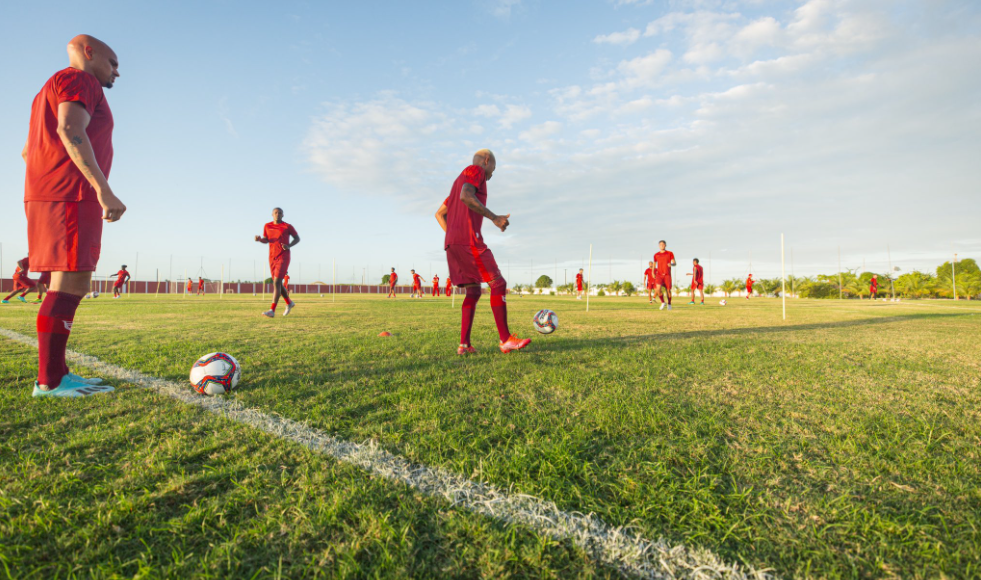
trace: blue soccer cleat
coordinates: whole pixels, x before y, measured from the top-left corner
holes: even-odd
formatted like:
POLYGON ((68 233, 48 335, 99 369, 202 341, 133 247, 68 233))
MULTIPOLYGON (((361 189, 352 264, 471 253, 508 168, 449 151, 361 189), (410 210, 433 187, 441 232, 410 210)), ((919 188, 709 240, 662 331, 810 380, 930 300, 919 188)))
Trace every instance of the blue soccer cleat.
POLYGON ((60 385, 54 389, 49 389, 41 386, 35 381, 32 397, 71 397, 69 398, 81 397, 114 391, 114 387, 107 385, 95 385, 76 381, 71 379, 67 374, 61 381, 60 385))

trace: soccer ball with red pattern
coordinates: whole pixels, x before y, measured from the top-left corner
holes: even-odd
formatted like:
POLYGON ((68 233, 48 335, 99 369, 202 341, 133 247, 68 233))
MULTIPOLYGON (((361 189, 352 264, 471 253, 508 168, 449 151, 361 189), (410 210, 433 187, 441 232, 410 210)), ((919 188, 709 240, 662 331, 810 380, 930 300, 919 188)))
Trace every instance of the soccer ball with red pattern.
POLYGON ((542 334, 550 334, 556 331, 558 327, 558 318, 555 312, 547 309, 544 309, 537 312, 533 319, 533 324, 536 330, 542 334))
POLYGON ((194 363, 190 372, 190 382, 197 392, 204 395, 215 395, 228 393, 236 387, 239 381, 241 373, 241 366, 235 358, 226 353, 215 352, 203 356, 194 363))

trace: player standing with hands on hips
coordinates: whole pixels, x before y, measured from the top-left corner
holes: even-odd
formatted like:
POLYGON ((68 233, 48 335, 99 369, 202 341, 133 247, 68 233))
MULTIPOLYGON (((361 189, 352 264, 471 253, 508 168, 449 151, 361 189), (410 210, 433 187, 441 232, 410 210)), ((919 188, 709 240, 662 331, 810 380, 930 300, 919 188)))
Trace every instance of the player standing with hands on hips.
POLYGON ((447 208, 444 220, 437 211, 437 221, 445 231, 444 248, 446 252, 450 277, 456 285, 466 291, 462 307, 461 340, 456 354, 462 355, 476 353, 470 341, 476 305, 481 295, 481 283, 488 283, 491 292, 490 303, 500 337, 500 350, 505 353, 524 348, 530 343, 531 339, 521 339, 509 332, 506 301, 507 286, 492 254, 482 238, 481 229, 484 217, 490 220, 503 232, 509 226, 509 215, 497 215, 486 208, 487 192, 486 182, 490 180, 496 168, 496 158, 490 150, 482 149, 473 156, 473 164, 465 168, 456 179, 444 204, 447 208))
POLYGON ((65 354, 76 311, 82 298, 90 289, 91 278, 100 257, 103 221, 111 223, 120 219, 127 208, 114 194, 107 180, 113 160, 112 134, 114 122, 104 89, 111 89, 119 76, 117 55, 104 42, 87 35, 78 35, 68 43, 69 67, 55 73, 44 85, 33 101, 27 142, 21 154, 26 163, 25 206, 31 267, 36 272, 51 272, 51 284, 37 314, 39 368, 33 396, 78 397, 115 390, 98 379, 85 379, 68 371, 65 354))
POLYGON ((283 279, 287 275, 291 256, 290 249, 301 241, 293 226, 283 221, 284 211, 277 207, 272 210, 273 221, 265 224, 262 236, 255 236, 255 241, 269 245, 269 255, 270 271, 274 286, 273 299, 270 310, 263 312, 263 315, 271 318, 275 316, 275 311, 281 296, 285 300, 287 307, 282 316, 287 316, 295 306, 283 284, 283 279))

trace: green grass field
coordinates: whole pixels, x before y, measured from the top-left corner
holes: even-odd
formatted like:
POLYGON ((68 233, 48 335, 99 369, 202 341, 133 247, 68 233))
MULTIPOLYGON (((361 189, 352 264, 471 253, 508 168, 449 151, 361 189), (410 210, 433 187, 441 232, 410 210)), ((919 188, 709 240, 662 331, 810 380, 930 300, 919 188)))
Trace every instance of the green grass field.
MULTIPOLYGON (((677 305, 672 312, 658 311, 639 298, 599 298, 586 305, 566 297, 513 297, 508 301, 512 328, 530 337, 532 313, 546 306, 558 312, 561 330, 518 353, 501 355, 486 296, 480 303, 474 333, 475 357, 457 357, 459 313, 446 298, 425 300, 299 296, 294 314, 270 320, 259 316, 268 303, 252 297, 148 298, 83 300, 69 347, 113 364, 182 382, 195 358, 216 349, 234 354, 244 367, 243 382, 230 397, 261 411, 298 420, 353 442, 371 441, 409 460, 552 501, 565 510, 596 514, 612 526, 630 525, 645 537, 708 548, 726 560, 766 568, 785 578, 968 578, 981 576, 981 306, 964 302, 791 301, 786 323, 776 299, 731 299, 728 307, 677 305)), ((116 393, 76 400, 33 400, 30 395, 37 364, 33 350, 0 336, 0 565, 9 578, 106 577, 427 577, 617 577, 579 548, 461 509, 161 395, 116 381, 116 393)), ((0 307, 0 327, 33 336, 36 307, 17 303, 0 307)))

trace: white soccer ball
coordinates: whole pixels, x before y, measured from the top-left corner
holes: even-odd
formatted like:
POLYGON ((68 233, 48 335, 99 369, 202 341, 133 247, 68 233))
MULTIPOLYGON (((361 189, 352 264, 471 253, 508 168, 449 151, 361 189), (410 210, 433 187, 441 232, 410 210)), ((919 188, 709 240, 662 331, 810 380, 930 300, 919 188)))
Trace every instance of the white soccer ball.
POLYGON ((93 299, 94 298, 98 298, 100 294, 98 291, 94 291, 92 294, 93 299))
POLYGON ((726 306, 727 302, 725 299, 722 299, 719 304, 721 306, 726 306))
POLYGON ((241 366, 235 358, 226 353, 215 352, 206 355, 197 360, 192 367, 189 378, 192 385, 198 393, 206 395, 214 395, 228 393, 236 387, 239 381, 241 373, 241 366))
POLYGON ((547 309, 543 309, 538 311, 533 318, 533 324, 536 330, 542 334, 550 334, 556 331, 558 327, 558 318, 556 313, 547 309))

